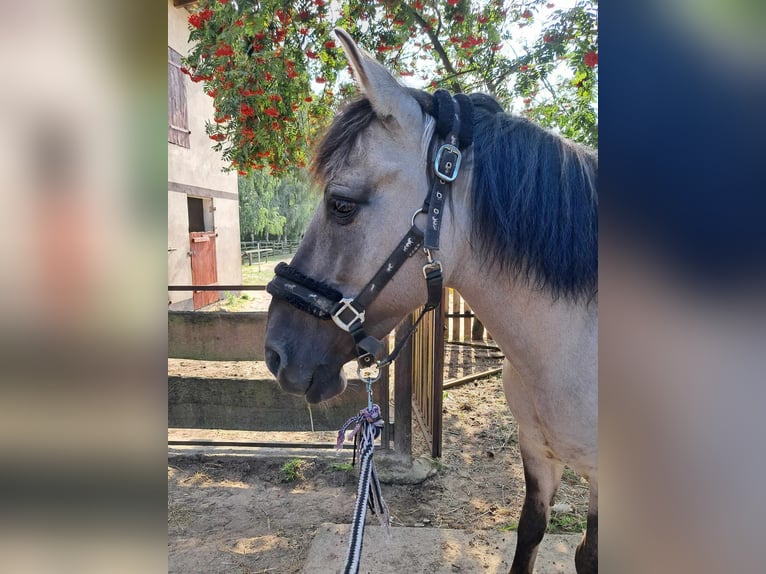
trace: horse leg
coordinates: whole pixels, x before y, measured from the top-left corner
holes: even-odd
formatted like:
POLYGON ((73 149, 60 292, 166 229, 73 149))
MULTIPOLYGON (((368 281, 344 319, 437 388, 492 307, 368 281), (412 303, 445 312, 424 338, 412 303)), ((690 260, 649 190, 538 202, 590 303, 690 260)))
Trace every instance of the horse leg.
POLYGON ((576 570, 578 574, 597 574, 598 570, 598 488, 596 480, 592 477, 591 479, 589 505, 586 531, 576 551, 575 558, 576 570))
POLYGON ((563 469, 563 463, 554 458, 552 453, 543 441, 533 440, 519 428, 519 441, 525 477, 526 492, 518 527, 515 553, 510 574, 532 574, 538 549, 546 530, 552 501, 558 487, 563 469))

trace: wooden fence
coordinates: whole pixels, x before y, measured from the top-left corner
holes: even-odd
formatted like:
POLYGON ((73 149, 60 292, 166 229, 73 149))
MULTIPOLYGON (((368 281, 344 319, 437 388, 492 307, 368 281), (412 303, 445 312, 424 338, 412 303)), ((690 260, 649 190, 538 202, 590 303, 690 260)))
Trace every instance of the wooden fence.
POLYGON ((424 317, 420 327, 413 337, 410 350, 411 356, 411 366, 409 375, 412 379, 412 396, 417 421, 431 448, 431 456, 441 457, 442 387, 443 378, 444 314, 443 308, 439 307, 424 317))
MULTIPOLYGON (((430 317, 424 318, 422 327, 413 335, 411 346, 406 352, 409 363, 406 368, 412 380, 412 396, 416 421, 431 449, 431 456, 440 458, 442 441, 442 402, 444 389, 501 372, 499 366, 486 370, 465 369, 473 372, 445 381, 445 345, 450 346, 481 347, 491 349, 498 349, 493 345, 484 344, 485 329, 463 298, 453 289, 444 289, 441 307, 433 311, 430 317)), ((465 362, 471 362, 470 356, 459 351, 450 354, 450 359, 454 361, 461 359, 465 362)), ((410 323, 419 314, 419 310, 409 319, 410 323)))
POLYGON ((241 241, 240 243, 242 252, 255 249, 272 249, 271 253, 274 255, 283 255, 293 253, 297 248, 300 242, 299 240, 277 240, 275 241, 241 241))
MULTIPOLYGON (((381 407, 384 420, 388 421, 381 436, 381 449, 390 448, 392 442, 396 453, 412 457, 412 419, 424 434, 434 457, 441 457, 443 389, 499 371, 499 365, 494 370, 475 373, 444 381, 445 344, 497 348, 477 341, 479 321, 456 291, 449 289, 444 291, 442 307, 429 314, 403 350, 395 366, 393 397, 387 368, 374 388, 374 399, 381 407), (394 413, 389 412, 389 404, 394 403, 394 413)), ((173 428, 279 431, 336 430, 367 401, 361 381, 352 382, 346 392, 318 409, 311 428, 307 423, 305 399, 283 393, 269 373, 257 379, 245 380, 169 377, 168 396, 168 426, 173 428)), ((168 312, 168 357, 221 361, 263 361, 267 313, 185 312, 168 312)), ((399 333, 405 332, 412 323, 414 315, 399 326, 399 333)), ((175 441, 171 444, 210 444, 190 441, 175 441)), ((305 447, 304 442, 294 446, 305 447)), ((333 446, 327 444, 309 446, 333 446)))
MULTIPOLYGON (((243 379, 169 376, 168 393, 168 427, 176 429, 215 429, 253 431, 335 431, 367 402, 364 385, 348 370, 349 385, 346 392, 314 409, 309 417, 305 399, 282 391, 263 365, 257 378, 243 379)), ((267 312, 195 312, 169 311, 168 316, 168 358, 220 361, 264 361, 264 347, 267 312)), ((384 420, 389 421, 390 384, 387 367, 374 387, 374 400, 380 405, 384 420)), ((380 448, 389 449, 396 423, 384 427, 380 440, 380 448)), ((213 445, 209 440, 185 439, 168 441, 173 445, 213 445)), ((295 443, 294 447, 333 447, 335 442, 323 444, 313 443, 295 443)), ((215 446, 230 446, 226 440, 216 440, 215 446)), ((271 446, 266 443, 251 442, 249 446, 271 446)), ((411 456, 410 451, 399 453, 411 456)), ((243 446, 240 440, 235 446, 243 446)))

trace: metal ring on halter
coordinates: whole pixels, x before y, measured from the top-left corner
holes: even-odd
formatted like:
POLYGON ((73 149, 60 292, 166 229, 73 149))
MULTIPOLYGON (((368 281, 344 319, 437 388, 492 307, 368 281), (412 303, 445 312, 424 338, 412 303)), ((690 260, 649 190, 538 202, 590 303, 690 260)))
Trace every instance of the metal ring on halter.
POLYGON ((358 366, 357 371, 357 376, 363 381, 371 383, 375 382, 379 379, 381 375, 381 371, 377 363, 374 363, 368 367, 363 368, 358 366))
POLYGON ((411 219, 411 226, 415 227, 415 220, 417 216, 418 215, 422 213, 426 213, 425 209, 421 207, 416 210, 413 215, 411 219))

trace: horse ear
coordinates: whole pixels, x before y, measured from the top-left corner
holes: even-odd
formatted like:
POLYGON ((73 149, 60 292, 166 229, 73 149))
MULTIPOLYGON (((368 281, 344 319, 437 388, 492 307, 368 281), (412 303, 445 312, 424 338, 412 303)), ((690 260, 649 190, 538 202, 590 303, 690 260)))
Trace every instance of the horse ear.
POLYGON ((364 95, 369 99, 376 114, 381 118, 393 117, 403 125, 407 125, 414 120, 413 114, 422 114, 417 103, 397 81, 386 68, 362 50, 358 46, 345 30, 336 27, 335 32, 347 57, 354 76, 364 95))

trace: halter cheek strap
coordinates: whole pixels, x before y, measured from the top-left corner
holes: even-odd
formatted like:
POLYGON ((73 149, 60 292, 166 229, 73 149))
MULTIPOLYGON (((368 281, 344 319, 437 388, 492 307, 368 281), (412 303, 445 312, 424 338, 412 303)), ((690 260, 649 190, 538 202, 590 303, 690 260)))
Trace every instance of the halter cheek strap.
POLYGON ((357 360, 360 368, 370 368, 383 353, 384 349, 383 343, 379 340, 366 334, 364 330, 365 311, 405 262, 417 252, 423 241, 423 233, 413 225, 375 275, 355 298, 347 298, 341 299, 333 310, 331 318, 338 327, 350 333, 353 338, 357 348, 358 356, 357 360))
POLYGON ((461 150, 472 144, 473 107, 467 95, 459 94, 453 99, 445 89, 434 92, 432 114, 437 118, 436 133, 444 141, 435 153, 432 164, 433 176, 431 187, 422 207, 413 216, 412 226, 373 277, 355 298, 345 297, 330 285, 312 279, 286 263, 279 263, 275 269, 275 277, 267 286, 267 291, 273 296, 284 299, 295 307, 320 319, 331 319, 341 329, 350 333, 357 348, 359 370, 364 369, 372 379, 374 369, 393 362, 426 313, 441 304, 443 277, 441 263, 432 256, 439 248, 439 239, 445 203, 453 181, 458 177, 462 158, 461 150), (423 269, 428 295, 424 309, 404 338, 398 342, 389 357, 378 360, 386 349, 381 341, 366 334, 364 327, 366 310, 403 264, 422 247, 427 259, 423 269), (428 214, 424 233, 415 226, 414 219, 419 213, 428 214))

